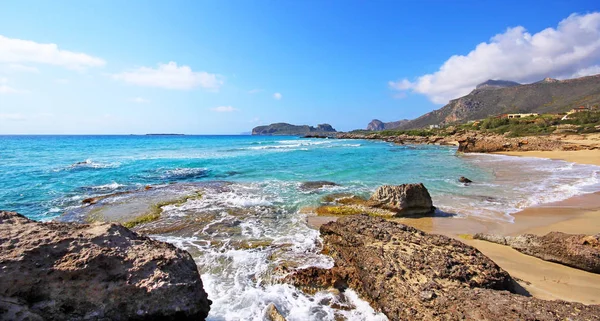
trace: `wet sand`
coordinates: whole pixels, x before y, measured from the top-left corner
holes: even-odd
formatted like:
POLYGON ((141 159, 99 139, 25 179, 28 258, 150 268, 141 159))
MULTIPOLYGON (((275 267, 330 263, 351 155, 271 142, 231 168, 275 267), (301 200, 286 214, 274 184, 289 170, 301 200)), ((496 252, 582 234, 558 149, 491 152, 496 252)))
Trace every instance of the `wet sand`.
MULTIPOLYGON (((552 300, 556 299, 580 302, 587 304, 600 304, 600 275, 579 270, 525 255, 509 247, 478 240, 474 240, 470 237, 476 233, 491 233, 505 235, 516 235, 529 233, 541 235, 554 231, 576 234, 585 234, 592 235, 600 232, 600 192, 576 196, 563 201, 527 208, 514 214, 515 219, 513 223, 487 221, 474 218, 445 217, 399 218, 392 220, 432 233, 441 234, 456 238, 477 248, 509 273, 532 295, 539 298, 552 300)), ((591 151, 559 152, 523 152, 521 156, 541 157, 559 159, 586 164, 600 165, 600 149, 591 151)), ((315 228, 325 223, 337 219, 333 217, 308 217, 308 223, 315 228)), ((514 153, 504 153, 510 156, 514 153)))

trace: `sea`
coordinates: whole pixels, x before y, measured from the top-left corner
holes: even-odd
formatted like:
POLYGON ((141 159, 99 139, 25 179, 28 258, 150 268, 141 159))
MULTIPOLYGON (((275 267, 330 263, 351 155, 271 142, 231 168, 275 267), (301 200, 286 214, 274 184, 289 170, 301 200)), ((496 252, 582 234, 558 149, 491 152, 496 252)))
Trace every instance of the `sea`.
POLYGON ((263 320, 266 306, 272 302, 290 320, 386 320, 385 316, 375 311, 351 289, 342 295, 326 291, 309 294, 286 284, 272 282, 273 271, 280 263, 297 269, 310 266, 331 267, 334 261, 321 253, 319 232, 307 225, 307 218, 325 195, 337 193, 369 196, 378 186, 422 182, 430 192, 438 214, 451 214, 455 219, 470 218, 510 224, 514 219, 513 214, 527 207, 563 200, 578 195, 600 191, 600 167, 547 159, 481 154, 459 154, 454 146, 418 145, 397 145, 383 141, 305 138, 281 136, 211 136, 131 135, 127 136, 0 136, 0 209, 18 212, 34 220, 49 221, 82 220, 75 213, 81 213, 83 199, 129 191, 143 191, 149 186, 174 193, 189 193, 188 186, 204 186, 202 197, 163 207, 162 216, 180 220, 190 217, 206 217, 209 221, 201 228, 183 233, 161 233, 150 236, 190 251, 198 265, 206 291, 213 302, 208 320, 263 320), (328 181, 337 184, 315 189, 304 189, 301 184, 312 181, 328 181), (461 175, 474 182, 466 185, 457 181, 461 175), (262 246, 239 246, 245 242, 261 242, 262 246))

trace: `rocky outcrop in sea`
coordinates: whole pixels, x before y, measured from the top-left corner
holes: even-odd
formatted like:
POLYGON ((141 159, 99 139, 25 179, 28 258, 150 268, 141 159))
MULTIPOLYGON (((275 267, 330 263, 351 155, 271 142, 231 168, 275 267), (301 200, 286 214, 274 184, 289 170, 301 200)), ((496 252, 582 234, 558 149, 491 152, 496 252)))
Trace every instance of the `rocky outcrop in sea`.
POLYGON ((422 183, 417 184, 404 184, 395 186, 385 185, 378 188, 369 199, 369 203, 374 207, 379 207, 387 209, 397 213, 398 216, 431 214, 436 208, 433 206, 431 197, 428 191, 422 183))
POLYGON ((514 284, 509 274, 476 249, 448 237, 423 232, 414 228, 380 218, 363 215, 343 217, 337 221, 325 224, 320 229, 323 240, 323 253, 330 255, 336 261, 332 269, 311 268, 294 271, 286 278, 287 282, 300 287, 343 290, 351 288, 356 291, 376 309, 381 311, 391 320, 596 320, 600 314, 600 306, 560 301, 547 301, 516 294, 514 284))
POLYGON ((119 224, 105 223, 87 224, 65 223, 41 223, 30 220, 16 213, 0 211, 0 320, 203 320, 207 317, 211 303, 206 294, 195 263, 190 254, 170 244, 153 240, 137 234, 119 224))
POLYGON ((518 236, 504 236, 489 234, 483 234, 479 233, 473 236, 477 239, 509 246, 525 254, 537 257, 543 260, 557 263, 594 273, 600 273, 600 233, 595 235, 574 234, 570 234, 559 232, 552 232, 542 236, 530 234, 526 234, 518 236))

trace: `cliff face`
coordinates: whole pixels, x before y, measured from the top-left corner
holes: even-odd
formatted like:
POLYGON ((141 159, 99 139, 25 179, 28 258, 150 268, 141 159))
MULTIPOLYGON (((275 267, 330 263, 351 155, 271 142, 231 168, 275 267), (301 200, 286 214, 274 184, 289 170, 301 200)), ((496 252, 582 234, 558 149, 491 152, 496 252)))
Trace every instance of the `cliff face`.
POLYGON ((331 125, 327 124, 320 124, 316 127, 305 125, 294 125, 286 123, 276 123, 268 125, 255 127, 252 131, 252 135, 299 135, 316 134, 320 134, 335 133, 336 131, 331 125))
POLYGON ((410 121, 406 119, 398 121, 385 123, 377 119, 374 119, 368 124, 366 129, 372 131, 377 131, 393 129, 397 128, 402 125, 410 121))
POLYGON ((490 116, 508 113, 554 113, 565 112, 575 107, 600 104, 600 75, 591 76, 567 80, 545 79, 537 83, 522 85, 506 81, 488 81, 480 85, 468 95, 451 101, 446 106, 423 115, 413 120, 400 125, 398 129, 411 129, 425 127, 429 125, 444 124, 481 119, 490 116))

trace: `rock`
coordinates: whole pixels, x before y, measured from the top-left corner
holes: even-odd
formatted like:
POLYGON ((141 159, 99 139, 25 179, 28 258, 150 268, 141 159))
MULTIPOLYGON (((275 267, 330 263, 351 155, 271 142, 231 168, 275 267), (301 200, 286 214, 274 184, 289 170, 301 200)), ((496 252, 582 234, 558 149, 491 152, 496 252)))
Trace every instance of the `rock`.
POLYGON ((271 303, 267 306, 266 311, 266 318, 270 321, 286 321, 285 317, 282 315, 273 303, 271 303))
POLYGON ((303 182, 300 186, 300 190, 307 191, 314 190, 322 188, 326 186, 338 186, 338 184, 334 182, 326 181, 306 181, 308 182, 303 182))
POLYGON ((434 212, 435 208, 432 204, 431 196, 425 187, 421 182, 417 184, 404 184, 396 186, 385 185, 378 188, 369 200, 372 206, 387 209, 396 212, 399 216, 410 215, 415 215, 430 214, 434 212))
POLYGON ((323 253, 331 256, 335 260, 333 269, 309 268, 295 271, 284 280, 297 286, 313 289, 333 287, 341 291, 351 287, 375 309, 382 312, 391 320, 491 320, 495 321, 516 320, 597 320, 600 313, 600 307, 560 301, 545 301, 512 293, 514 283, 506 272, 476 249, 448 237, 426 233, 405 225, 378 218, 361 215, 341 218, 336 222, 331 222, 321 226, 320 230, 323 241, 323 253))
POLYGON ((491 242, 509 246, 525 254, 537 257, 544 260, 561 264, 593 273, 600 273, 600 233, 593 236, 580 234, 578 235, 559 232, 552 232, 543 236, 539 236, 531 234, 527 234, 514 237, 484 234, 479 233, 474 236, 475 239, 484 240, 491 242))
POLYGON ((473 182, 469 179, 463 176, 462 176, 457 180, 460 182, 466 184, 464 185, 469 184, 473 182))
POLYGON ((92 198, 87 198, 83 200, 82 199, 82 204, 96 204, 100 199, 97 197, 90 197, 92 198))
POLYGON ((493 134, 488 134, 476 136, 472 134, 471 135, 457 139, 458 143, 459 143, 458 152, 469 153, 473 152, 484 153, 507 151, 542 151, 565 150, 573 148, 579 149, 584 147, 578 145, 574 146, 570 146, 560 141, 554 140, 539 136, 522 138, 509 138, 501 135, 493 134))
POLYGON ((16 213, 0 211, 0 320, 14 319, 6 308, 9 303, 13 312, 18 310, 45 320, 194 320, 204 320, 208 314, 211 302, 207 297, 195 263, 190 254, 169 244, 141 236, 118 224, 99 223, 95 224, 53 223, 41 223, 30 220, 16 213))

